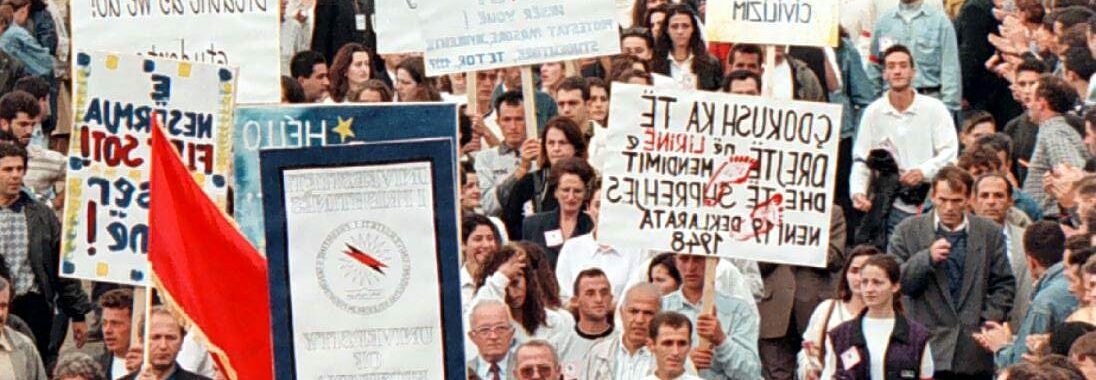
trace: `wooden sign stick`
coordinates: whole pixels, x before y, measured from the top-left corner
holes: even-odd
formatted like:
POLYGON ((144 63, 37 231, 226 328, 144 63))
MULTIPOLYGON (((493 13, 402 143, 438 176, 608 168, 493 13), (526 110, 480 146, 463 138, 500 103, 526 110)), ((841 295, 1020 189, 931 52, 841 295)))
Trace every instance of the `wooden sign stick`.
POLYGON ((133 302, 131 308, 131 323, 130 346, 142 345, 142 370, 149 368, 149 346, 148 337, 151 302, 151 294, 146 287, 136 286, 133 292, 133 302), (144 322, 143 330, 138 328, 141 324, 142 318, 144 322))
POLYGON ((537 138, 538 130, 536 112, 536 89, 531 66, 523 66, 521 69, 521 77, 523 98, 523 102, 525 113, 525 121, 527 138, 537 138))
MULTIPOLYGON (((715 307, 714 300, 716 290, 715 285, 716 269, 719 263, 720 258, 713 256, 706 257, 705 272, 703 290, 701 301, 701 314, 711 314, 715 307)), ((703 348, 711 348, 713 343, 703 338, 698 347, 703 348)))
POLYGON ((477 85, 478 85, 477 72, 465 72, 465 82, 467 102, 467 110, 470 115, 481 115, 479 108, 477 85))
POLYGON ((774 45, 766 45, 765 58, 765 64, 763 74, 764 89, 762 93, 764 98, 773 98, 773 83, 775 67, 775 54, 776 50, 774 45))

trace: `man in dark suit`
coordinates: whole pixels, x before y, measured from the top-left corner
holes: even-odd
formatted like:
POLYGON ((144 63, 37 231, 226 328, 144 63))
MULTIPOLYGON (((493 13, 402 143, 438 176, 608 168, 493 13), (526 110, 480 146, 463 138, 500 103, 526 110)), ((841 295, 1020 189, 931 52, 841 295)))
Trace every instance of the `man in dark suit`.
MULTIPOLYGON (((150 379, 173 380, 212 380, 207 377, 192 373, 185 370, 177 364, 176 358, 181 348, 185 331, 182 326, 171 313, 161 306, 157 306, 152 308, 149 314, 150 323, 148 332, 149 346, 148 368, 142 368, 122 378, 123 380, 150 379)), ((141 354, 142 349, 139 344, 136 348, 131 346, 130 353, 136 356, 141 354)), ((144 320, 137 328, 144 331, 144 320)))
POLYGON ((888 253, 896 257, 902 264, 901 288, 910 318, 932 331, 931 343, 936 379, 991 379, 994 371, 992 356, 978 346, 972 337, 986 321, 1003 322, 1011 309, 1016 285, 1005 250, 1005 238, 1000 227, 988 219, 967 214, 973 180, 970 174, 950 164, 941 169, 933 179, 932 199, 935 209, 930 213, 907 219, 897 226, 889 244, 888 253))

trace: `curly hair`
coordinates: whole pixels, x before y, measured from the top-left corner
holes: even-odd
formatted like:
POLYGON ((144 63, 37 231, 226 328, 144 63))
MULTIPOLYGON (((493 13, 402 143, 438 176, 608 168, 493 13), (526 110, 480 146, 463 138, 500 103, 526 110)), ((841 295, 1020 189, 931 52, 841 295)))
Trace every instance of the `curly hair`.
POLYGON ((87 354, 80 352, 71 352, 61 357, 54 368, 51 380, 57 380, 68 379, 76 377, 86 380, 106 380, 103 367, 87 354))

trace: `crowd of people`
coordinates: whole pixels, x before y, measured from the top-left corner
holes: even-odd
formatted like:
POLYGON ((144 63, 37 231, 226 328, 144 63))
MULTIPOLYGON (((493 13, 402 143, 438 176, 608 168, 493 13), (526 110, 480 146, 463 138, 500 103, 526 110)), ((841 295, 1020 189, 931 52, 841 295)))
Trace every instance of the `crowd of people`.
MULTIPOLYGON (((841 0, 839 45, 821 48, 715 43, 703 39, 705 0, 620 0, 620 55, 537 65, 534 98, 524 98, 519 67, 429 78, 419 54, 379 54, 371 16, 362 26, 353 15, 378 11, 370 0, 291 1, 282 3, 282 102, 322 104, 414 102, 452 102, 460 105, 461 289, 469 379, 989 379, 1096 379, 1096 30, 1096 4, 1083 0, 841 0), (619 83, 831 103, 844 107, 826 268, 811 268, 616 247, 598 239, 600 197, 613 85, 619 83), (710 305, 704 308, 706 266, 716 265, 710 305), (536 123, 537 136, 526 136, 526 123, 536 123), (775 67, 765 68, 767 52, 774 52, 775 67), (525 114, 528 101, 535 102, 535 115, 525 114)), ((90 297, 79 281, 58 277, 59 213, 63 205, 68 131, 71 126, 67 3, 50 0, 1 0, 0 11, 0 287, 0 379, 198 379, 224 377, 171 311, 157 306, 150 315, 149 362, 142 365, 140 345, 131 344, 133 290, 111 284, 92 284, 90 297), (100 339, 106 349, 95 357, 76 352, 57 355, 67 336, 78 346, 100 339)))

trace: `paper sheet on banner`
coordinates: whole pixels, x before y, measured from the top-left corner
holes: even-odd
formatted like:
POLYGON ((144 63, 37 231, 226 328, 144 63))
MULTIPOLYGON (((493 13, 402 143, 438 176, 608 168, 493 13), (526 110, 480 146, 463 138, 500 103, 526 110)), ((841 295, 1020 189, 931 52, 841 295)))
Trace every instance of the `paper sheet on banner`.
POLYGON ((769 262, 822 267, 826 263, 842 108, 838 105, 770 99, 707 92, 675 90, 625 84, 613 85, 601 198, 599 238, 603 243, 624 247, 713 255, 769 262))
POLYGON ((412 53, 421 53, 424 49, 425 45, 422 37, 419 19, 417 14, 420 0, 376 0, 376 20, 377 48, 379 54, 412 53))
POLYGON ((771 44, 801 46, 837 46, 839 35, 839 0, 707 0, 705 34, 709 41, 740 43, 771 44))
POLYGON ((82 90, 74 95, 75 121, 71 135, 66 186, 66 201, 62 223, 61 276, 122 284, 145 285, 148 280, 148 264, 147 260, 150 145, 151 132, 150 113, 165 112, 168 119, 160 121, 169 139, 179 149, 182 160, 194 174, 195 179, 219 205, 225 205, 231 161, 231 134, 236 92, 236 70, 222 66, 95 52, 76 52, 74 80, 82 90))
POLYGON ((345 377, 440 379, 444 377, 442 330, 439 307, 438 274, 435 239, 422 233, 434 230, 433 185, 430 162, 413 162, 340 168, 286 170, 284 176, 288 260, 297 379, 313 379, 345 377))
MULTIPOLYGON (((73 51, 105 51, 185 60, 194 62, 226 65, 239 68, 239 102, 244 103, 277 103, 281 101, 280 80, 279 2, 272 0, 139 0, 130 1, 108 0, 86 0, 71 2, 73 51)), ((79 91, 77 82, 74 92, 79 91)))
POLYGON ((427 71, 430 76, 472 71, 618 54, 620 50, 615 0, 419 0, 419 16, 425 41, 425 58, 427 71))

